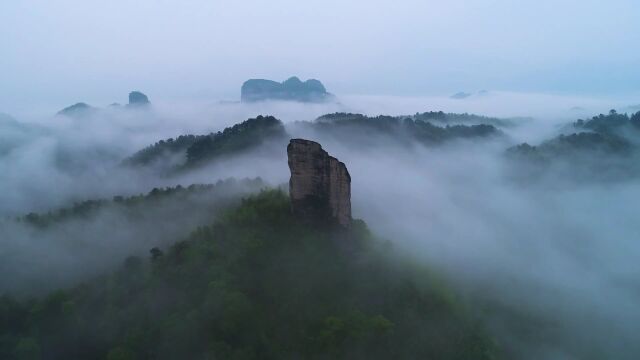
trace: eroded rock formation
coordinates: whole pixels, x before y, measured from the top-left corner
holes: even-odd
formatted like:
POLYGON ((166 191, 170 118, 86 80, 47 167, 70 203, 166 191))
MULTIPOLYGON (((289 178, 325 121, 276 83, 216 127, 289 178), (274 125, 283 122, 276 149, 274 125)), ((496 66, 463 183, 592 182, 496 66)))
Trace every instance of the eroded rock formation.
POLYGON ((317 142, 301 139, 292 139, 287 147, 288 159, 291 176, 289 186, 293 214, 311 222, 326 222, 335 223, 348 228, 351 223, 351 214, 350 191, 351 178, 345 164, 328 154, 317 142))

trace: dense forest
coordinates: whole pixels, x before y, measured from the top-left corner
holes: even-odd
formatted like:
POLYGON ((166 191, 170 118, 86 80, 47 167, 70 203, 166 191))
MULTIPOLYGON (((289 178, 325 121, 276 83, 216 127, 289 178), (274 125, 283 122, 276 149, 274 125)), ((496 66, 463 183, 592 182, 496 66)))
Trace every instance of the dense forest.
POLYGON ((161 140, 143 149, 124 161, 125 165, 147 165, 168 155, 182 154, 186 156, 183 167, 187 168, 227 155, 236 154, 259 146, 267 141, 275 139, 282 139, 286 137, 286 132, 281 121, 271 116, 259 116, 242 122, 218 132, 205 135, 182 135, 174 139, 161 140))
POLYGON ((0 359, 174 359, 178 358, 269 359, 380 359, 399 358, 492 359, 497 357, 497 348, 465 308, 426 267, 409 262, 389 244, 372 236, 363 222, 356 220, 350 230, 311 227, 296 220, 290 213, 288 197, 282 191, 270 190, 250 197, 209 225, 197 228, 191 235, 167 248, 151 248, 147 258, 128 256, 117 271, 38 299, 19 300, 6 295, 0 298, 0 359))
POLYGON ((573 124, 575 128, 582 129, 588 129, 598 133, 613 132, 614 130, 631 126, 636 129, 640 129, 640 111, 631 115, 618 113, 616 110, 610 110, 609 114, 600 114, 589 119, 579 119, 573 124))
POLYGON ((612 109, 607 115, 601 114, 586 120, 580 119, 572 124, 572 129, 580 131, 567 134, 561 134, 536 146, 532 146, 526 143, 517 146, 508 150, 509 152, 548 157, 546 158, 569 156, 577 152, 599 152, 607 154, 626 154, 635 148, 635 141, 640 133, 640 112, 630 115, 618 113, 612 109))
POLYGON ((403 144, 408 144, 413 141, 426 145, 436 145, 457 139, 467 139, 482 138, 502 134, 494 125, 483 123, 464 125, 460 123, 479 121, 506 123, 506 120, 466 114, 446 114, 439 112, 418 114, 414 117, 405 117, 385 116, 369 117, 361 114, 337 113, 323 115, 313 122, 296 122, 287 128, 281 121, 271 116, 259 116, 242 122, 218 132, 205 135, 184 135, 160 141, 141 150, 124 161, 125 166, 143 166, 165 161, 176 156, 182 159, 171 171, 190 169, 224 157, 236 155, 257 149, 270 141, 274 141, 285 144, 287 136, 294 137, 299 132, 312 132, 319 137, 336 140, 352 146, 371 146, 373 139, 368 136, 380 137, 403 144), (434 125, 426 119, 438 121, 445 126, 434 125))
MULTIPOLYGON (((43 244, 47 241, 58 241, 68 264, 49 273, 11 274, 2 278, 7 293, 0 297, 0 358, 6 359, 248 359, 382 359, 396 358, 493 359, 518 352, 506 347, 494 328, 483 321, 499 319, 525 339, 538 331, 538 342, 548 342, 549 328, 537 327, 525 309, 455 295, 430 268, 370 233, 363 221, 355 220, 351 229, 311 226, 292 216, 288 195, 280 190, 262 190, 269 186, 260 179, 220 181, 216 184, 155 188, 145 194, 81 201, 69 207, 2 220, 0 227, 16 224, 43 244), (93 238, 106 243, 113 252, 103 254, 106 261, 83 256, 97 252, 93 238), (72 267, 83 268, 83 274, 74 274, 72 267)), ((346 145, 365 149, 388 144, 411 151, 413 146, 432 148, 460 140, 464 147, 474 146, 482 140, 500 139, 499 145, 508 142, 508 122, 474 115, 432 112, 406 116, 376 116, 348 113, 326 114, 315 121, 286 124, 272 116, 259 116, 209 135, 187 135, 161 141, 138 152, 123 162, 128 167, 151 165, 174 155, 184 160, 172 170, 178 173, 249 151, 260 152, 262 144, 284 142, 291 134, 308 133, 346 145)), ((508 168, 521 181, 552 175, 590 180, 639 177, 640 168, 635 164, 640 113, 630 115, 611 112, 565 125, 559 134, 534 146, 524 143, 507 149, 508 168)), ((17 255, 7 256, 0 269, 22 269, 31 261, 17 255)))
MULTIPOLYGON (((150 208, 156 209, 176 204, 181 204, 183 208, 194 207, 185 213, 206 210, 194 203, 193 198, 206 199, 222 193, 230 194, 241 192, 244 188, 248 191, 254 191, 267 186, 260 178, 239 180, 231 179, 221 180, 214 184, 193 184, 186 187, 179 185, 174 187, 154 188, 146 194, 141 194, 130 196, 115 196, 111 199, 92 199, 78 202, 69 207, 57 209, 43 213, 30 213, 17 219, 17 221, 41 228, 45 228, 51 225, 55 226, 66 221, 88 220, 98 215, 100 211, 110 210, 116 212, 125 212, 129 217, 138 218, 146 215, 150 208)), ((212 202, 207 207, 219 205, 212 202)), ((221 202, 220 198, 215 202, 221 202)), ((226 205, 227 201, 221 204, 226 205)))
POLYGON ((491 117, 465 113, 460 114, 456 113, 446 113, 442 111, 428 111, 430 112, 417 113, 411 117, 415 120, 420 120, 437 124, 462 125, 478 125, 482 124, 491 125, 498 127, 509 127, 517 125, 525 121, 529 121, 532 119, 526 118, 509 118, 505 119, 501 118, 491 117))
POLYGON ((371 117, 360 114, 344 113, 335 113, 322 116, 310 125, 319 135, 330 138, 355 147, 366 146, 375 146, 381 142, 392 142, 398 145, 406 146, 414 143, 429 146, 440 145, 449 141, 464 139, 485 139, 492 136, 499 136, 503 133, 494 126, 486 124, 470 125, 452 125, 438 126, 419 118, 389 116, 383 115, 371 117))
MULTIPOLYGON (((525 165, 527 176, 544 174, 551 168, 557 171, 559 164, 566 169, 565 174, 570 174, 587 179, 608 179, 623 178, 640 175, 640 169, 637 165, 638 141, 640 137, 640 112, 631 115, 618 113, 613 109, 607 114, 601 114, 585 120, 581 118, 565 129, 568 133, 558 135, 535 146, 525 143, 507 149, 508 157, 521 165, 525 165)), ((524 167, 516 165, 521 171, 524 167)))
MULTIPOLYGON (((439 125, 477 125, 481 124, 492 125, 499 127, 506 127, 516 125, 520 122, 527 119, 521 118, 505 118, 507 119, 464 113, 446 113, 442 111, 427 111, 429 112, 417 113, 413 115, 393 116, 385 116, 382 118, 393 118, 402 119, 409 118, 413 120, 433 123, 439 125)), ((342 113, 334 113, 323 115, 317 118, 316 121, 321 122, 328 122, 354 120, 373 119, 377 117, 369 117, 362 114, 340 112, 342 113)))
MULTIPOLYGON (((181 135, 175 138, 170 138, 165 140, 161 140, 141 150, 129 158, 125 159, 124 163, 128 165, 148 165, 162 156, 183 153, 198 140, 208 136, 206 135, 181 135)), ((213 134, 208 135, 213 137, 213 134)))
POLYGON ((226 155, 236 154, 258 146, 270 140, 278 139, 283 140, 288 136, 281 121, 272 116, 257 116, 259 117, 242 122, 215 134, 199 138, 190 146, 187 149, 187 166, 191 166, 226 155))
POLYGON ((0 231, 3 243, 3 250, 0 254, 0 293, 6 292, 17 295, 40 296, 51 290, 68 286, 113 269, 125 256, 145 254, 150 248, 166 246, 187 235, 192 229, 209 223, 229 207, 237 205, 243 197, 268 186, 260 178, 240 180, 228 179, 211 184, 157 188, 143 194, 80 201, 71 206, 67 206, 40 213, 32 213, 17 217, 0 218, 0 231))
MULTIPOLYGON (((167 162, 171 156, 178 156, 182 161, 171 166, 172 171, 189 169, 225 157, 239 154, 256 149, 270 141, 282 142, 288 136, 294 137, 298 134, 303 134, 326 141, 337 141, 349 148, 363 150, 383 143, 406 147, 415 144, 427 146, 436 146, 457 140, 489 139, 493 137, 504 137, 506 130, 520 123, 523 119, 503 119, 467 114, 458 114, 432 111, 408 116, 389 116, 383 115, 372 117, 355 113, 333 113, 324 115, 311 122, 303 121, 286 125, 272 116, 253 118, 210 135, 184 135, 173 139, 163 140, 140 151, 124 162, 129 165, 147 165, 157 162, 167 162)), ((561 164, 563 174, 585 178, 606 176, 608 180, 623 177, 640 175, 640 167, 636 166, 634 160, 640 133, 640 112, 629 115, 612 110, 607 114, 601 114, 588 119, 580 119, 562 128, 562 133, 537 145, 524 143, 508 148, 506 152, 513 165, 509 170, 519 177, 534 178, 561 164)))
POLYGON ((0 360, 640 360, 640 111, 640 0, 574 1, 443 0, 353 1, 0 0, 0 153, 0 360))

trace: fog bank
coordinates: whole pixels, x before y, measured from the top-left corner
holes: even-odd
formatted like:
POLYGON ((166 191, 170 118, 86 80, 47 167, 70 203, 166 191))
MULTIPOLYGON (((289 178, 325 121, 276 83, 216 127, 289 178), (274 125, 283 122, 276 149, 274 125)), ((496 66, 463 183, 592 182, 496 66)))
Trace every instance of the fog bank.
MULTIPOLYGON (((330 154, 345 162, 351 174, 354 216, 365 220, 374 231, 426 263, 447 278, 483 317, 511 358, 536 359, 595 358, 633 359, 640 351, 634 338, 640 329, 640 319, 633 307, 640 299, 638 288, 640 245, 636 242, 640 228, 635 218, 640 206, 629 199, 639 198, 640 185, 633 179, 613 183, 573 182, 550 173, 543 182, 522 184, 508 177, 510 167, 503 154, 506 148, 524 141, 538 142, 560 132, 566 122, 614 108, 624 112, 630 99, 600 99, 492 92, 462 100, 445 98, 343 97, 338 104, 261 103, 249 105, 233 103, 157 103, 148 111, 107 110, 86 118, 19 119, 11 125, 15 140, 0 157, 0 183, 5 191, 0 194, 0 214, 6 217, 71 205, 75 201, 147 192, 154 187, 208 183, 230 177, 261 177, 274 186, 288 182, 285 144, 268 144, 254 152, 227 158, 193 171, 161 178, 153 169, 137 170, 120 167, 121 160, 154 141, 186 133, 205 134, 261 114, 271 114, 283 120, 290 135, 319 141, 330 154), (517 126, 502 128, 505 136, 487 140, 455 141, 434 148, 383 138, 370 139, 377 146, 359 146, 356 139, 362 134, 353 134, 351 144, 295 123, 335 111, 398 115, 441 110, 447 112, 469 112, 493 116, 518 117, 517 126)), ((112 231, 113 224, 129 224, 129 218, 121 213, 104 213, 94 221, 69 223, 44 234, 19 224, 7 224, 0 245, 3 258, 18 253, 13 261, 3 261, 3 273, 59 272, 61 278, 74 278, 75 271, 100 271, 108 268, 107 263, 94 263, 105 253, 122 258, 129 252, 145 253, 151 245, 162 244, 179 237, 184 229, 211 219, 198 217, 166 227, 156 228, 157 219, 174 218, 173 212, 159 212, 148 220, 112 231), (77 244, 77 239, 91 239, 91 246, 77 244), (148 242, 135 242, 140 237, 156 238, 148 242)))

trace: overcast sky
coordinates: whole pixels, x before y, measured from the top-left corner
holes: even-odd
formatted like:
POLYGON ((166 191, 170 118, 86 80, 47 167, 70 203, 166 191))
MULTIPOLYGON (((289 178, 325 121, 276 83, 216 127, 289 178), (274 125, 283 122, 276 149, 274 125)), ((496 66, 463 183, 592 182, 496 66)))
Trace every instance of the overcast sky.
POLYGON ((447 94, 459 91, 495 90, 605 94, 638 92, 640 83, 640 0, 396 0, 392 1, 298 0, 231 1, 199 0, 1 0, 0 8, 0 112, 38 104, 67 104, 82 101, 103 105, 113 101, 125 102, 128 90, 139 89, 162 99, 194 98, 237 99, 241 82, 249 78, 267 78, 282 80, 291 75, 321 79, 330 91, 339 94, 387 94, 402 95, 447 94))

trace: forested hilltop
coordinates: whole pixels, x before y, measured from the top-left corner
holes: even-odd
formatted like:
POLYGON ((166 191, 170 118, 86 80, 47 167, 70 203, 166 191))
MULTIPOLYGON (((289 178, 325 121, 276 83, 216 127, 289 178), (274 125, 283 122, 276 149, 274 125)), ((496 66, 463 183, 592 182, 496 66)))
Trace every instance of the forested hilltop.
POLYGON ((166 248, 152 248, 148 257, 128 257, 117 271, 65 290, 56 291, 41 299, 19 301, 7 296, 0 297, 0 359, 153 359, 202 358, 246 359, 385 359, 396 358, 495 359, 497 350, 480 325, 428 269, 407 261, 388 244, 373 237, 363 222, 355 220, 350 230, 312 227, 300 222, 291 215, 288 196, 277 190, 270 190, 248 198, 208 226, 199 227, 187 237, 166 248))
POLYGON ((223 156, 227 156, 241 153, 258 147, 268 141, 273 140, 285 141, 287 134, 281 121, 271 116, 257 116, 256 118, 252 118, 218 132, 205 135, 183 135, 173 139, 162 140, 141 150, 124 161, 126 165, 146 165, 173 155, 181 155, 185 161, 179 167, 188 168, 200 165, 207 161, 211 161, 223 156))
POLYGON ((414 142, 428 146, 437 146, 456 139, 481 139, 501 135, 501 131, 491 123, 506 125, 510 121, 467 114, 447 114, 436 112, 419 114, 412 116, 381 116, 371 117, 360 114, 342 113, 327 114, 313 121, 302 121, 287 125, 272 116, 257 116, 215 133, 204 135, 184 135, 160 141, 141 150, 124 161, 125 165, 132 166, 160 165, 170 172, 189 169, 227 157, 246 153, 250 151, 260 151, 270 144, 282 146, 292 137, 299 133, 312 133, 325 140, 336 140, 353 147, 366 146, 375 146, 378 140, 391 141, 403 146, 414 142), (433 125, 432 120, 441 125, 433 125))
MULTIPOLYGON (((446 113, 442 111, 429 111, 427 112, 417 113, 413 115, 407 115, 393 116, 394 118, 403 119, 407 119, 432 123, 436 125, 492 125, 498 127, 510 127, 515 126, 527 121, 531 121, 531 118, 499 118, 466 113, 446 113)), ((319 117, 316 121, 343 121, 353 119, 370 119, 376 117, 370 117, 360 114, 339 112, 324 115, 319 117)))
POLYGON ((601 114, 588 119, 580 119, 564 127, 562 133, 535 146, 525 143, 507 149, 508 157, 515 162, 515 169, 521 172, 520 175, 530 178, 537 178, 550 173, 582 181, 627 179, 640 176, 640 168, 637 161, 640 150, 640 112, 631 115, 619 113, 612 109, 608 114, 601 114))
POLYGON ((381 142, 391 142, 401 146, 416 144, 427 146, 434 146, 441 145, 450 141, 466 139, 485 139, 501 135, 501 131, 493 125, 483 123, 472 125, 462 125, 456 122, 454 118, 464 118, 483 119, 483 117, 458 114, 435 113, 435 118, 431 118, 427 113, 410 116, 389 116, 383 115, 372 117, 360 114, 344 113, 335 113, 322 116, 312 123, 298 122, 298 126, 310 128, 322 136, 336 140, 354 147, 367 146, 375 146, 381 142), (434 124, 429 120, 440 119, 440 126, 434 124), (451 119, 450 123, 443 124, 447 119, 451 119))
POLYGON ((58 225, 63 222, 70 221, 89 220, 99 215, 100 211, 125 212, 127 217, 140 219, 145 216, 150 216, 149 211, 180 205, 177 211, 184 212, 206 212, 207 208, 211 209, 227 206, 235 200, 233 194, 254 191, 267 186, 260 178, 239 180, 231 179, 221 180, 214 184, 193 184, 186 187, 179 185, 174 187, 154 188, 146 194, 141 194, 130 196, 115 196, 111 199, 95 199, 78 202, 69 207, 53 210, 46 213, 30 213, 17 219, 18 221, 41 228, 58 225), (214 201, 211 197, 227 193, 228 197, 219 198, 214 201))
POLYGON ((95 199, 78 202, 71 206, 56 209, 41 213, 32 213, 16 218, 0 219, 0 232, 2 236, 3 250, 0 254, 0 291, 22 296, 42 295, 48 291, 74 284, 113 269, 127 256, 146 254, 150 248, 166 246, 187 235, 196 227, 208 224, 226 209, 240 203, 241 198, 269 186, 260 179, 249 179, 241 180, 227 179, 211 184, 155 188, 146 193, 132 196, 115 196, 109 199, 95 199))
MULTIPOLYGON (((325 141, 336 141, 351 149, 363 151, 385 144, 397 147, 404 147, 418 144, 429 147, 438 146, 460 140, 489 140, 497 138, 509 139, 504 136, 511 128, 531 121, 525 118, 498 118, 475 115, 438 112, 434 111, 401 116, 382 115, 373 117, 355 113, 334 113, 321 116, 314 121, 299 121, 285 125, 279 120, 270 116, 258 116, 218 132, 207 135, 183 135, 173 139, 162 140, 140 151, 124 161, 127 166, 159 165, 168 173, 187 170, 221 159, 249 152, 264 152, 272 150, 267 145, 283 146, 288 138, 303 134, 325 141)), ((584 179, 611 180, 640 176, 640 169, 635 162, 640 142, 640 112, 629 115, 612 110, 607 114, 602 114, 586 119, 580 119, 561 128, 557 135, 536 145, 525 143, 509 147, 505 142, 506 153, 512 161, 508 170, 520 178, 531 180, 549 173, 549 169, 559 170, 562 177, 578 177, 584 179)))
POLYGON ((271 154, 274 159, 280 157, 278 150, 285 144, 287 139, 300 134, 323 141, 336 142, 351 150, 364 153, 382 145, 403 148, 419 145, 427 147, 435 147, 458 141, 467 141, 466 146, 477 146, 493 139, 502 139, 509 163, 506 171, 512 174, 513 179, 529 181, 543 178, 551 173, 562 178, 584 181, 612 181, 640 176, 640 168, 637 164, 638 146, 640 142, 640 112, 628 115, 614 111, 569 123, 560 129, 555 136, 536 145, 525 143, 511 146, 508 134, 511 129, 529 121, 522 118, 501 119, 470 114, 458 114, 439 112, 427 112, 403 116, 370 116, 354 113, 334 113, 321 116, 314 121, 301 121, 285 124, 271 116, 258 116, 218 132, 207 135, 184 135, 174 139, 163 140, 138 152, 124 162, 129 166, 160 165, 165 175, 188 170, 220 160, 247 153, 271 154))
MULTIPOLYGON (((564 177, 589 182, 615 179, 632 180, 640 174, 637 162, 640 113, 630 115, 611 112, 558 127, 554 136, 538 145, 515 145, 508 123, 475 115, 433 112, 404 116, 370 116, 348 113, 327 114, 313 121, 284 123, 272 116, 258 116, 218 132, 160 141, 113 168, 133 173, 140 167, 165 163, 168 176, 153 184, 189 183, 194 179, 216 179, 247 168, 274 181, 271 185, 259 179, 219 181, 215 184, 146 188, 142 194, 88 200, 44 213, 33 213, 0 221, 0 231, 6 236, 0 266, 0 280, 6 294, 0 297, 0 359, 201 359, 390 359, 401 358, 474 359, 518 358, 530 348, 520 348, 523 339, 537 346, 571 343, 566 352, 578 357, 591 351, 571 327, 557 322, 572 318, 562 306, 551 312, 540 310, 522 300, 504 299, 505 292, 522 291, 523 297, 535 297, 539 291, 525 282, 519 286, 508 285, 512 279, 496 281, 476 263, 483 279, 474 279, 482 291, 468 291, 455 272, 446 274, 449 286, 428 265, 442 266, 435 257, 403 253, 391 244, 412 236, 397 230, 412 225, 403 215, 386 242, 371 234, 363 221, 351 219, 350 175, 344 163, 353 164, 354 179, 370 188, 358 191, 358 213, 374 222, 385 222, 385 217, 361 211, 366 205, 389 209, 388 215, 410 202, 401 214, 418 214, 420 226, 436 226, 438 220, 419 202, 442 201, 421 182, 439 178, 424 174, 442 172, 459 177, 465 193, 479 194, 503 173, 487 178, 472 152, 495 156, 496 171, 512 171, 520 183, 548 176, 553 187, 564 177), (280 190, 286 164, 300 186, 290 186, 290 195, 280 190), (305 222, 296 216, 328 213, 339 222, 305 222), (377 203, 370 200, 400 184, 410 188, 377 203), (390 166, 412 156, 407 169, 390 166), (331 154, 320 146, 317 139, 324 139, 331 154), (417 185, 394 180, 414 178, 417 185), (307 211, 314 206, 323 211, 307 211)), ((475 250, 493 243, 468 232, 460 235, 473 240, 475 250)), ((498 233, 500 242, 525 236, 523 232, 498 233)), ((424 238, 436 244, 442 233, 426 231, 424 238)), ((457 225, 461 213, 438 213, 457 225)), ((502 212, 487 225, 492 237, 494 224, 501 225, 502 212)), ((566 181, 571 191, 581 188, 578 181, 566 181)), ((537 195, 521 197, 522 203, 533 202, 537 195)), ((561 245, 566 233, 552 234, 561 245)), ((477 203, 501 200, 490 195, 477 203)), ((482 212, 475 204, 463 203, 473 211, 482 212)))

